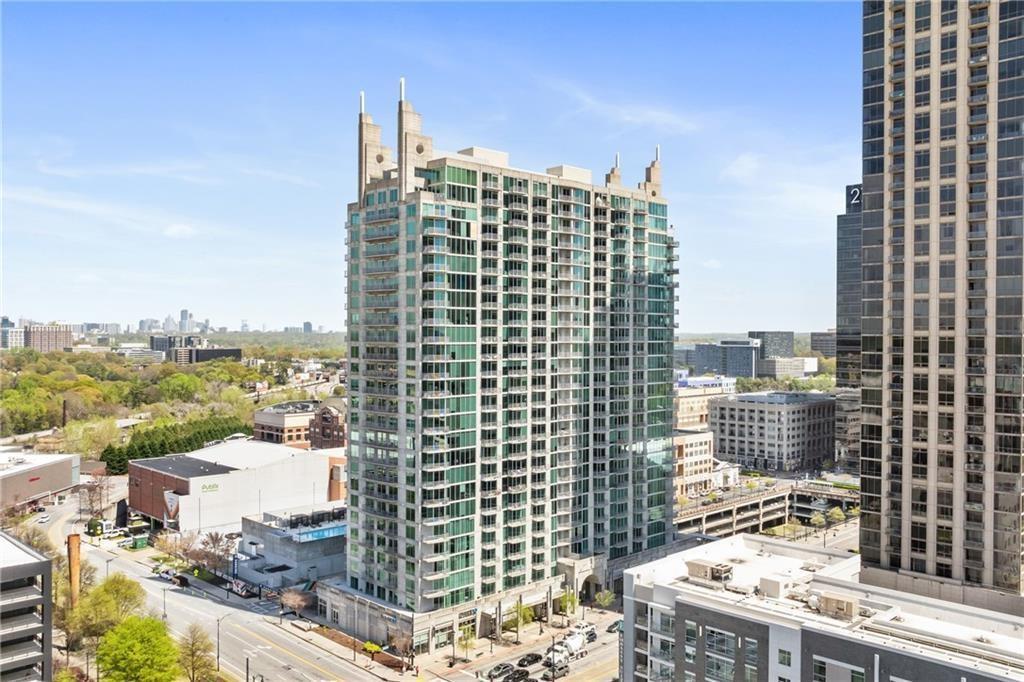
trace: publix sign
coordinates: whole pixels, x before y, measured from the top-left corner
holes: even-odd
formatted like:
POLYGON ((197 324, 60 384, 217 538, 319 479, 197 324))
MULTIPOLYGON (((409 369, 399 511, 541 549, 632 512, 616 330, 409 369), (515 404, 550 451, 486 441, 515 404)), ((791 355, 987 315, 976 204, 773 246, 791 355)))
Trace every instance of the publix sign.
POLYGON ((201 484, 200 493, 214 493, 219 491, 219 483, 206 483, 201 484))

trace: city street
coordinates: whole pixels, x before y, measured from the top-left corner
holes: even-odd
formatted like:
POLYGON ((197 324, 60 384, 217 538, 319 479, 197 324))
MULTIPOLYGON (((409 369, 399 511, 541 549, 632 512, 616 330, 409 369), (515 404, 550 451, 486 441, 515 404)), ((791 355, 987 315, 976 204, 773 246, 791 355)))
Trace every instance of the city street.
MULTIPOLYGON (((152 572, 150 566, 139 562, 137 554, 111 547, 95 547, 83 537, 82 550, 84 559, 95 566, 100 580, 110 572, 120 572, 138 581, 145 591, 149 610, 155 617, 165 617, 172 636, 180 637, 192 623, 199 623, 216 643, 219 623, 220 637, 220 659, 222 671, 244 681, 248 662, 250 679, 278 680, 302 682, 347 680, 377 682, 378 678, 358 666, 303 641, 287 632, 289 621, 285 618, 283 630, 279 625, 277 611, 268 605, 233 597, 227 602, 208 595, 200 589, 175 587, 152 572)), ((50 539, 59 547, 64 547, 65 533, 79 532, 77 496, 72 496, 64 505, 47 507, 52 520, 45 526, 50 539)))

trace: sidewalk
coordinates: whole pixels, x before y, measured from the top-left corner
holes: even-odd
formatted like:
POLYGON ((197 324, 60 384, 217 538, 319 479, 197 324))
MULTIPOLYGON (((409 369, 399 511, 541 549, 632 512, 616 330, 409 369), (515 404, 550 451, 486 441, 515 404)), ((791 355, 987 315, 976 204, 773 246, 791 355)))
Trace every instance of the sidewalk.
MULTIPOLYGON (((371 661, 369 657, 360 652, 355 654, 355 660, 353 660, 353 650, 312 631, 307 631, 293 625, 295 618, 286 618, 282 625, 277 619, 273 619, 272 625, 282 630, 305 641, 309 644, 357 668, 389 682, 399 682, 416 678, 414 671, 409 671, 404 674, 400 674, 381 664, 371 661)), ((305 621, 316 627, 316 622, 305 621)))
POLYGON ((416 660, 422 670, 442 679, 448 679, 452 672, 463 671, 463 676, 474 674, 467 669, 487 662, 494 664, 503 659, 521 656, 533 649, 550 646, 553 638, 558 641, 567 634, 569 625, 581 620, 591 623, 600 632, 607 628, 611 623, 622 618, 622 614, 612 609, 618 606, 618 601, 603 612, 595 607, 587 606, 578 608, 575 615, 569 614, 568 619, 559 614, 554 615, 550 626, 544 621, 536 621, 522 627, 519 639, 520 643, 516 644, 516 630, 504 631, 502 640, 493 642, 493 654, 491 653, 492 641, 488 638, 477 639, 468 654, 460 647, 456 651, 459 662, 449 668, 451 648, 428 655, 418 656, 416 660))

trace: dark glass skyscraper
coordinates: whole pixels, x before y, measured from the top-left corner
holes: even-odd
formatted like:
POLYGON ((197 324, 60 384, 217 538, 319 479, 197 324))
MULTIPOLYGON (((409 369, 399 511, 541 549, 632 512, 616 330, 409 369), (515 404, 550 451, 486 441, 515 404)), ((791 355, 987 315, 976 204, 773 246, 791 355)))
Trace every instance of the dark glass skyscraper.
POLYGON ((837 217, 837 271, 836 324, 836 348, 837 368, 836 383, 838 388, 858 388, 860 384, 861 310, 861 228, 862 184, 846 186, 846 212, 837 217))

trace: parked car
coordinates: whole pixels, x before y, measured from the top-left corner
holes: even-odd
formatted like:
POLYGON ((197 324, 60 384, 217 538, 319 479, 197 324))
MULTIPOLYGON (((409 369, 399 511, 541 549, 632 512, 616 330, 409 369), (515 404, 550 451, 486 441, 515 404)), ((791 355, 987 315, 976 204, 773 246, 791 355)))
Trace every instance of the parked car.
POLYGON ((529 653, 520 658, 517 664, 520 668, 527 668, 541 662, 543 656, 538 653, 529 653))
POLYGON ((612 633, 621 631, 623 621, 621 620, 617 620, 607 627, 607 632, 612 633))
POLYGON ((173 571, 168 569, 164 569, 159 572, 159 577, 169 581, 173 581, 177 574, 173 571))
POLYGON ((529 679, 529 672, 524 669, 516 669, 506 677, 504 678, 504 682, 524 682, 529 679))
POLYGON ((502 679, 509 675, 515 669, 510 663, 500 663, 489 670, 487 674, 488 680, 495 680, 502 679))
POLYGON ((38 513, 42 513, 46 511, 46 510, 45 506, 39 505, 32 509, 32 511, 38 513))
POLYGON ((133 538, 126 538, 117 542, 117 547, 122 548, 130 548, 133 544, 133 538))
POLYGON ((569 668, 567 664, 560 664, 552 667, 545 671, 542 676, 542 680, 556 680, 569 675, 569 668))
POLYGON ((586 631, 586 637, 587 643, 591 643, 597 641, 597 634, 595 630, 591 629, 591 630, 586 631))
POLYGON ((51 518, 49 514, 43 514, 38 517, 37 518, 37 523, 40 524, 48 523, 49 522, 51 518))
POLYGON ((183 574, 179 574, 174 576, 171 580, 176 586, 184 588, 189 586, 189 578, 183 574))

